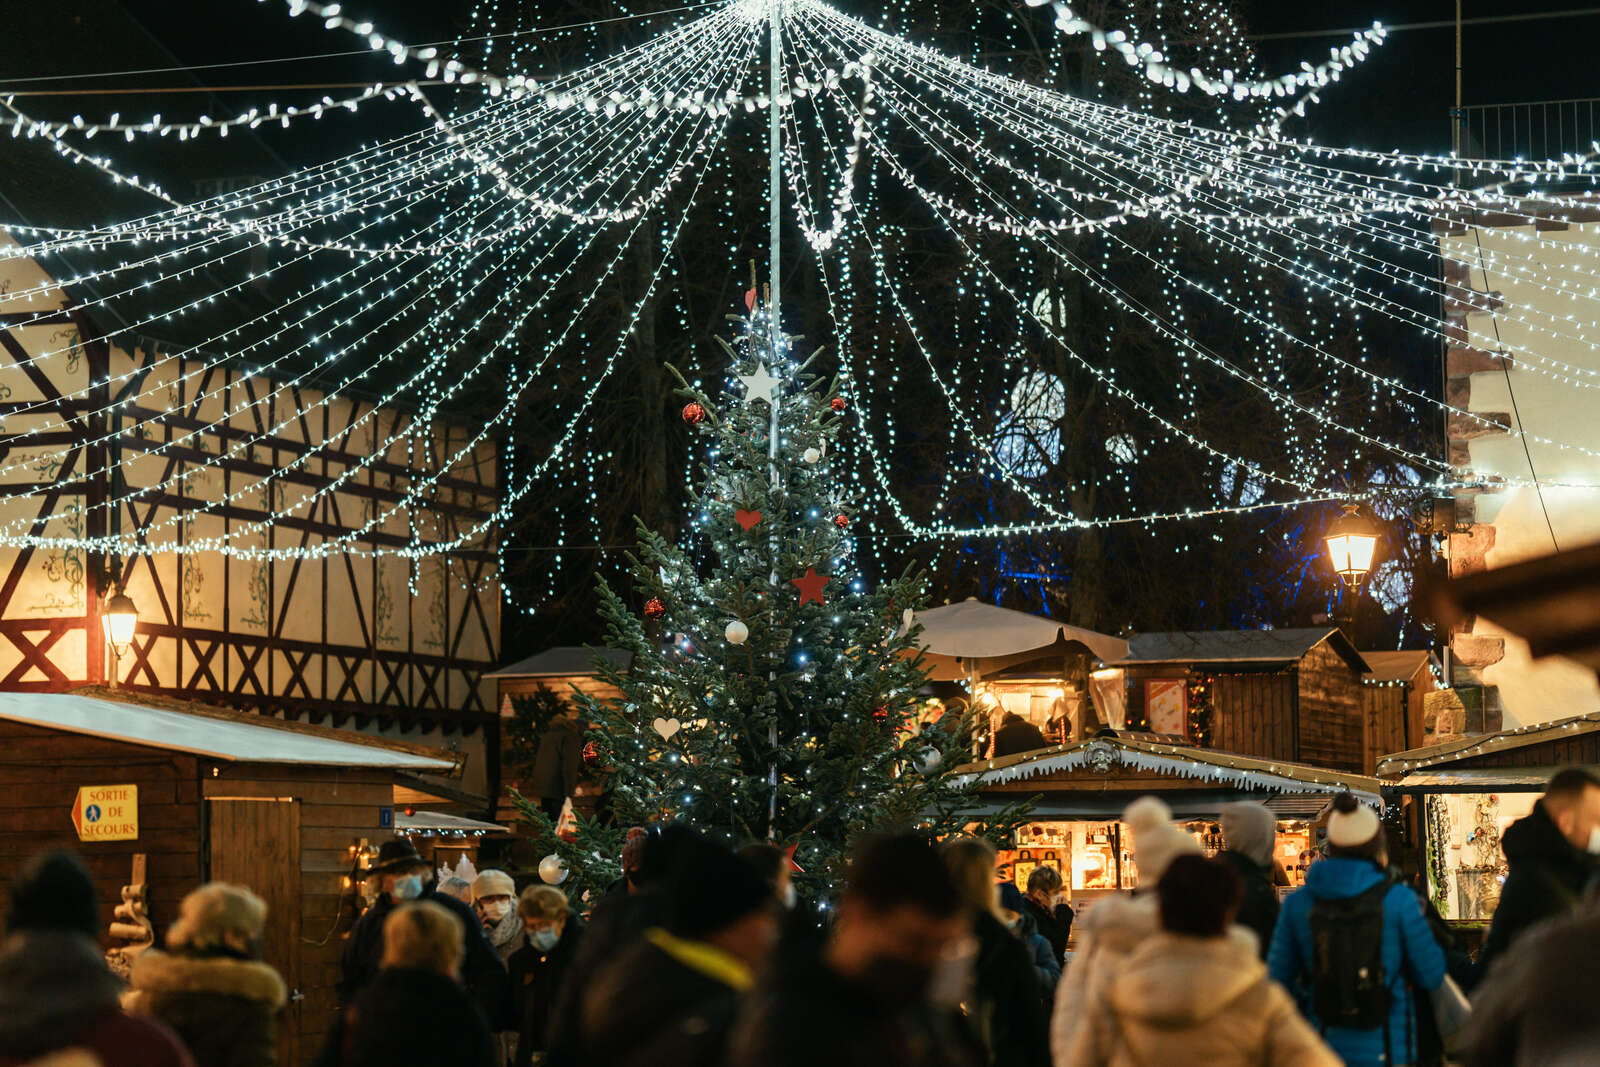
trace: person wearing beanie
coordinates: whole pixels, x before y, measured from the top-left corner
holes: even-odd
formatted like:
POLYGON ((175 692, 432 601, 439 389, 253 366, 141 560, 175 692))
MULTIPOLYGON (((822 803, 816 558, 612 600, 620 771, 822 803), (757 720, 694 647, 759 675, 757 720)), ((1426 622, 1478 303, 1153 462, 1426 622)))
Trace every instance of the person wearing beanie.
POLYGON ((1050 1045, 1056 1064, 1063 1063, 1073 1045, 1078 1027, 1083 1023, 1086 997, 1099 969, 1113 966, 1160 927, 1155 889, 1170 863, 1179 855, 1198 855, 1203 852, 1194 837, 1173 821, 1170 808, 1157 797, 1147 796, 1136 799, 1124 809, 1122 820, 1131 834, 1133 858, 1138 872, 1138 887, 1133 896, 1107 896, 1096 903, 1078 923, 1078 941, 1071 964, 1066 967, 1057 991, 1051 1020, 1050 1045))
POLYGON ((180 904, 180 916, 167 935, 168 952, 149 948, 133 964, 128 1009, 160 1019, 178 1033, 200 1067, 272 1067, 277 1061, 277 1018, 287 1002, 287 991, 281 976, 260 958, 267 913, 266 904, 246 888, 213 882, 189 893, 180 904))
POLYGON ((76 855, 61 849, 33 857, 19 872, 9 894, 5 940, 0 941, 0 1067, 21 1067, 44 1060, 95 1067, 194 1067, 194 1060, 171 1030, 157 1021, 128 1015, 120 1006, 121 982, 109 971, 99 947, 100 919, 93 878, 76 855))
POLYGON ((615 1067, 715 1067, 723 1062, 727 1038, 745 992, 749 991, 777 938, 780 908, 772 887, 756 870, 730 850, 689 831, 671 828, 662 835, 676 837, 670 869, 663 887, 664 918, 596 974, 581 998, 577 1062, 615 1067))
POLYGON ((1379 814, 1348 792, 1335 797, 1327 818, 1328 858, 1311 865, 1304 885, 1284 900, 1267 959, 1269 974, 1295 997, 1302 1011, 1349 1067, 1376 1067, 1417 1062, 1417 1034, 1411 990, 1413 986, 1430 995, 1445 982, 1445 960, 1412 890, 1387 874, 1387 845, 1379 814), (1377 1025, 1359 1027, 1318 1020, 1318 988, 1324 996, 1338 995, 1342 1007, 1374 1002, 1377 1025), (1318 938, 1313 934, 1315 929, 1338 930, 1338 938, 1318 938), (1382 987, 1367 986, 1367 976, 1381 971, 1382 987))
POLYGON ((525 944, 523 925, 515 905, 516 888, 511 876, 501 870, 486 869, 472 882, 471 903, 479 918, 484 932, 503 963, 525 944))
POLYGON ((1260 959, 1265 960, 1278 918, 1280 904, 1272 873, 1273 851, 1276 839, 1276 817, 1260 802, 1240 801, 1224 805, 1219 813, 1225 848, 1216 858, 1231 868, 1240 880, 1241 897, 1235 921, 1256 934, 1260 959))
POLYGON ((973 1067, 979 1054, 966 1026, 957 1024, 953 1009, 965 993, 963 965, 973 958, 967 910, 947 867, 927 837, 913 833, 864 837, 852 850, 844 891, 835 908, 826 944, 819 951, 784 954, 746 1001, 729 1043, 728 1067, 973 1067))
POLYGON ((1241 894, 1238 880, 1227 863, 1187 853, 1171 861, 1157 887, 1160 927, 1113 967, 1101 968, 1088 991, 1084 1021, 1066 1058, 1057 1060, 1054 1067, 1129 1067, 1136 1064, 1204 1064, 1210 1067, 1339 1067, 1339 1060, 1302 1017, 1291 998, 1268 975, 1258 955, 1253 933, 1232 921, 1241 894))

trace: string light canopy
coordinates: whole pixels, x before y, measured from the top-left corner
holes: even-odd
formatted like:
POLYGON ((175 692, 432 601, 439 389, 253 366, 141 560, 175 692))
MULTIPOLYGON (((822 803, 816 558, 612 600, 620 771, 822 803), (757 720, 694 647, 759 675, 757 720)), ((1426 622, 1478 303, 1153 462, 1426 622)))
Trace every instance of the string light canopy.
MULTIPOLYGON (((1178 65, 1163 42, 1091 24, 1066 3, 1049 0, 1058 28, 1141 69, 1150 92, 1136 108, 1056 91, 984 69, 811 0, 741 0, 701 9, 641 44, 555 77, 529 73, 533 53, 481 2, 469 31, 489 42, 476 66, 434 46, 412 47, 333 5, 291 0, 289 7, 392 57, 401 76, 340 100, 271 104, 231 117, 40 120, 0 97, 11 135, 157 202, 153 213, 82 229, 0 220, 0 262, 32 257, 54 276, 12 289, 14 329, 49 321, 62 285, 85 293, 86 333, 34 344, 25 363, 48 372, 92 342, 134 350, 144 333, 195 337, 148 360, 117 363, 103 380, 74 379, 64 393, 95 447, 125 440, 122 413, 158 422, 169 389, 186 389, 196 414, 138 446, 142 456, 172 462, 154 478, 84 502, 80 530, 8 512, 0 521, 0 546, 124 553, 222 553, 246 559, 398 558, 411 565, 480 543, 552 478, 589 484, 617 458, 590 418, 654 299, 671 300, 674 243, 695 211, 734 212, 729 145, 777 116, 788 211, 816 261, 855 435, 824 462, 874 514, 921 538, 1003 537, 1214 518, 1353 499, 1345 477, 1351 457, 1381 457, 1415 471, 1418 493, 1489 484, 1392 433, 1391 427, 1442 416, 1572 455, 1599 456, 1589 445, 1494 421, 1382 369, 1361 330, 1380 317, 1437 343, 1447 329, 1398 293, 1454 301, 1513 325, 1500 351, 1519 368, 1573 389, 1600 389, 1600 370, 1554 353, 1600 351, 1600 253, 1577 247, 1558 265, 1538 254, 1536 218, 1581 217, 1596 176, 1594 159, 1478 160, 1321 146, 1287 137, 1276 120, 1355 68, 1385 36, 1377 25, 1289 75, 1254 77, 1228 57, 1238 30, 1216 4, 1199 4, 1218 29, 1198 63, 1178 65), (188 202, 119 165, 96 136, 193 138, 353 113, 380 100, 417 110, 416 131, 255 185, 188 202), (1028 352, 1047 347, 1101 393, 1109 419, 1104 497, 1124 500, 1152 448, 1189 449, 1215 472, 1213 488, 1180 505, 1088 513, 1051 469, 1061 450, 1003 403, 1039 370, 1028 352), (136 534, 99 521, 149 494, 188 494, 295 422, 317 419, 359 394, 366 398, 351 427, 371 442, 358 456, 315 442, 256 477, 217 479, 196 511, 155 520, 136 534), (1406 257, 1432 251, 1434 226, 1486 211, 1531 223, 1478 261, 1555 299, 1518 306, 1409 267, 1406 257), (377 464, 427 455, 427 467, 342 533, 296 543, 267 533, 374 476, 377 464), (1157 392, 1117 362, 1115 339, 1073 332, 1058 297, 1067 284, 1158 339, 1167 388, 1157 392), (908 206, 960 264, 960 294, 985 308, 981 321, 949 321, 903 248, 906 222, 885 209, 908 206), (483 518, 441 525, 415 516, 448 500, 450 473, 498 446, 508 460, 496 503, 483 518), (1268 415, 1282 448, 1249 455, 1198 418, 1211 387, 1247 393, 1268 415), (889 459, 915 434, 949 453, 931 509, 911 505, 889 459), (977 478, 1027 511, 1027 521, 955 519, 953 501, 977 478), (1176 119, 1169 98, 1192 89, 1218 103, 1261 103, 1245 123, 1176 119), (290 280, 284 300, 221 321, 215 309, 271 279, 290 280), (888 399, 910 381, 932 390, 937 412, 898 412, 888 399), (517 412, 537 403, 551 434, 535 446, 511 433, 517 412), (773 12, 783 15, 776 86, 757 49, 773 12), (1128 286, 1112 257, 1128 257, 1160 288, 1159 300, 1128 286), (467 397, 491 395, 462 433, 438 432, 467 397), (192 520, 249 506, 259 516, 200 533, 192 520), (1262 295, 1274 284, 1311 310, 1303 316, 1262 295), (456 107, 429 98, 427 79, 454 86, 456 107), (1200 316, 1226 323, 1229 344, 1211 343, 1200 316), (642 255, 644 282, 614 305, 642 255)), ((54 403, 24 400, 8 409, 0 502, 30 495, 22 473, 76 424, 54 403)), ((1326 539, 1341 579, 1357 585, 1372 567, 1377 537, 1352 529, 1326 539)), ((593 537, 592 516, 575 515, 555 553, 593 537)), ((1583 482, 1532 476, 1493 483, 1594 490, 1583 482)), ((105 478, 110 449, 67 478, 105 478)), ((869 517, 851 532, 869 543, 889 532, 869 517)), ((1351 504, 1337 530, 1364 522, 1351 504)))

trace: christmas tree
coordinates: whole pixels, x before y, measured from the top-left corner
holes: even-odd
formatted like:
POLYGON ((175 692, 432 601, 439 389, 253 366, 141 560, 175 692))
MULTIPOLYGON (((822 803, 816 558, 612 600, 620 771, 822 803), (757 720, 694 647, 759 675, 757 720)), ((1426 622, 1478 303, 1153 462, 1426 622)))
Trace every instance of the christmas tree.
MULTIPOLYGON (((634 615, 622 594, 602 589, 609 644, 633 654, 627 673, 600 665, 621 699, 580 698, 597 766, 605 769, 615 818, 621 826, 678 820, 734 847, 753 840, 793 847, 801 889, 819 897, 837 883, 848 847, 862 832, 920 827, 944 835, 978 822, 983 832, 1001 832, 1017 820, 1013 811, 986 821, 974 818, 975 790, 952 773, 971 756, 969 725, 923 697, 926 678, 911 622, 923 581, 912 572, 870 588, 852 569, 852 503, 831 458, 850 421, 850 402, 811 370, 818 357, 798 360, 762 305, 737 318, 725 404, 683 382, 684 418, 707 442, 704 475, 690 501, 691 529, 682 548, 641 527, 639 552, 628 560, 643 612, 634 615)), ((556 845, 581 892, 615 869, 608 853, 616 833, 584 819, 573 841, 556 845)), ((555 843, 542 819, 532 818, 544 842, 555 843)))

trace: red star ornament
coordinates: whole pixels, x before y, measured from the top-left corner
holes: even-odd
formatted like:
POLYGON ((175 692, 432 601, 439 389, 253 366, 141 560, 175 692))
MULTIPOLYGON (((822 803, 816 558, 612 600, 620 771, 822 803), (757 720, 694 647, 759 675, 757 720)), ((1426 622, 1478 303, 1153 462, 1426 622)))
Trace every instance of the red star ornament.
POLYGON ((804 577, 789 580, 800 590, 800 607, 813 601, 819 604, 825 604, 823 593, 826 584, 829 580, 829 576, 817 574, 813 566, 808 568, 804 577))

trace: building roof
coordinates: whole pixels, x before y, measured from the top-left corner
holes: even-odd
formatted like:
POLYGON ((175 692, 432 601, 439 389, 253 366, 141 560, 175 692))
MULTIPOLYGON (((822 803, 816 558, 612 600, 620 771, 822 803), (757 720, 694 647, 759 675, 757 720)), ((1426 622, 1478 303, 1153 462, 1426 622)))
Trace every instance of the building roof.
POLYGON ((587 646, 558 646, 547 649, 502 668, 483 674, 485 678, 549 677, 596 674, 596 658, 602 659, 619 672, 625 672, 630 668, 633 656, 629 651, 604 647, 595 648, 587 646))
POLYGON ((394 814, 394 827, 397 832, 426 835, 439 833, 452 834, 509 834, 505 826, 446 813, 419 810, 415 810, 411 815, 397 810, 394 814))
POLYGON ((1103 736, 966 765, 956 769, 982 786, 1084 769, 1103 770, 1107 775, 1107 790, 1114 789, 1116 772, 1153 772, 1214 782, 1221 788, 1259 790, 1276 794, 1332 793, 1347 790, 1372 804, 1380 801, 1380 782, 1373 777, 1285 761, 1258 758, 1182 744, 1159 743, 1125 736, 1103 736))
POLYGON ((1379 778, 1396 779, 1416 770, 1542 743, 1600 731, 1600 711, 1483 735, 1472 735, 1426 747, 1389 754, 1380 759, 1376 768, 1379 778))
POLYGON ((1314 627, 1283 629, 1227 631, 1191 631, 1144 633, 1136 634, 1129 641, 1129 652, 1120 664, 1201 663, 1228 663, 1266 665, 1294 663, 1324 641, 1328 642, 1358 670, 1366 674, 1369 665, 1337 627, 1314 627))
POLYGON ((236 762, 403 769, 438 774, 454 771, 457 763, 445 754, 429 756, 373 742, 337 739, 324 733, 282 728, 287 725, 258 717, 246 718, 219 713, 207 715, 77 693, 48 693, 0 692, 0 719, 66 732, 236 762))
POLYGON ((969 599, 915 613, 913 624, 923 627, 917 642, 929 653, 966 659, 983 659, 1016 655, 1049 648, 1061 640, 1080 643, 1102 660, 1119 659, 1127 654, 1128 642, 1120 638, 1073 626, 1050 619, 969 599))
POLYGON ((1362 650, 1360 654, 1371 669, 1363 680, 1375 682, 1395 682, 1408 681, 1429 663, 1433 654, 1427 650, 1373 651, 1362 650))

